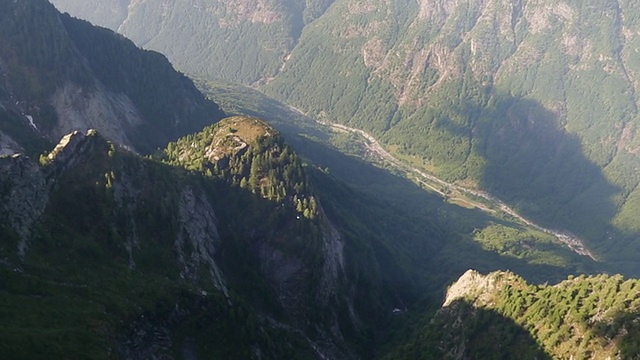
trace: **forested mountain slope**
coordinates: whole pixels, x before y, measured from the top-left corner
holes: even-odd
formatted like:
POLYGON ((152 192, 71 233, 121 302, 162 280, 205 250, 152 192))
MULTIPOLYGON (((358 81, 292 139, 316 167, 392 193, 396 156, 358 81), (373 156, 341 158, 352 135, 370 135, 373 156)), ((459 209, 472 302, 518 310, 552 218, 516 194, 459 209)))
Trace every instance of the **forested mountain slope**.
POLYGON ((285 71, 264 89, 305 110, 369 130, 402 153, 417 156, 431 170, 450 180, 468 179, 518 207, 523 213, 553 226, 564 227, 588 239, 597 252, 623 257, 617 250, 636 238, 635 221, 630 220, 640 212, 633 202, 637 194, 638 138, 632 58, 624 34, 635 28, 632 14, 640 10, 609 2, 577 3, 490 2, 423 2, 420 8, 395 11, 384 2, 364 12, 346 4, 332 8, 344 21, 319 21, 314 23, 293 53, 285 71), (322 77, 335 72, 346 80, 322 81, 322 77), (363 26, 351 26, 355 21, 346 19, 361 19, 363 26), (305 96, 316 91, 327 96, 305 96))
MULTIPOLYGON (((361 127, 385 140, 391 151, 449 180, 489 189, 549 226, 564 226, 594 243, 607 239, 612 247, 597 248, 605 261, 597 262, 569 251, 551 236, 501 212, 481 211, 471 203, 450 202, 408 180, 398 169, 376 167, 353 156, 367 150, 352 132, 318 123, 260 94, 227 86, 212 90, 231 112, 259 114, 282 126, 301 155, 292 149, 276 129, 253 117, 236 116, 217 122, 223 113, 157 53, 143 52, 122 37, 59 13, 44 1, 0 1, 0 33, 3 85, 0 89, 1 154, 28 153, 0 157, 0 246, 1 353, 11 358, 288 358, 469 357, 492 354, 546 356, 635 356, 636 284, 617 276, 577 277, 555 286, 530 285, 511 273, 483 277, 471 272, 471 291, 459 281, 449 290, 464 298, 433 314, 445 286, 470 266, 485 271, 508 268, 535 282, 554 281, 571 273, 636 270, 633 196, 634 110, 611 138, 622 137, 609 162, 598 158, 608 143, 576 125, 571 106, 561 111, 541 97, 550 83, 536 72, 512 83, 527 89, 519 92, 506 80, 528 56, 517 54, 536 33, 543 38, 533 49, 545 55, 532 64, 546 64, 555 35, 542 35, 566 23, 572 8, 582 16, 575 26, 587 25, 589 5, 510 2, 514 47, 497 61, 480 53, 480 40, 495 39, 501 50, 505 10, 499 2, 279 2, 189 3, 196 10, 180 13, 177 2, 104 2, 89 9, 96 14, 109 9, 112 23, 134 24, 133 18, 167 20, 159 33, 177 36, 169 24, 195 25, 182 15, 204 16, 215 12, 218 26, 246 32, 216 44, 237 47, 233 61, 220 66, 243 73, 245 83, 261 83, 264 90, 293 102, 317 118, 361 127), (55 149, 50 142, 65 131, 93 127, 101 131, 71 132, 55 149), (275 34, 286 33, 286 44, 261 47, 265 39, 283 39, 275 34), (432 46, 449 51, 430 50, 421 61, 418 50, 432 46), (277 58, 277 68, 255 64, 277 58), (483 24, 499 32, 482 34, 483 24), (389 35, 370 43, 366 38, 385 34, 389 35), (389 333, 403 334, 389 344, 389 333), (144 158, 126 149, 153 154, 144 158), (444 30, 456 36, 444 41, 444 30), (397 60, 410 53, 412 61, 397 60)), ((154 29, 153 24, 136 24, 138 30, 154 29)), ((593 63, 586 61, 583 71, 591 75, 593 63)), ((616 74, 614 65, 599 84, 616 74)), ((208 61, 206 72, 218 66, 208 61)), ((217 56, 233 54, 216 49, 217 56)))
MULTIPOLYGON (((296 2, 266 1, 250 6, 243 2, 175 2, 162 7, 146 2, 130 2, 118 29, 146 46, 165 51, 182 69, 198 75, 260 85, 262 90, 313 116, 361 128, 381 138, 391 150, 414 157, 424 168, 452 181, 462 181, 491 192, 547 226, 567 229, 585 238, 592 249, 605 259, 615 259, 624 269, 636 272, 639 201, 639 137, 636 88, 640 71, 637 55, 640 9, 634 1, 498 1, 474 1, 408 0, 374 1, 341 0, 319 4, 312 21, 300 21, 292 7, 296 2), (216 47, 215 57, 196 47, 216 47), (163 15, 142 17, 152 11, 163 15), (219 71, 207 70, 213 62, 219 71), (157 34, 172 34, 170 39, 157 34), (247 48, 246 44, 264 44, 247 48)), ((103 25, 108 17, 101 11, 87 12, 80 1, 55 0, 59 7, 103 25)))
MULTIPOLYGON (((196 131, 218 120, 224 115, 215 104, 205 99, 185 76, 175 71, 165 57, 157 53, 139 49, 132 42, 109 30, 94 27, 87 22, 59 14, 47 0, 17 1, 2 0, 0 5, 0 111, 3 119, 1 129, 5 136, 23 144, 32 144, 42 138, 57 142, 63 135, 75 130, 97 129, 107 137, 141 152, 151 152, 182 135, 196 131)), ((41 145, 38 151, 45 150, 41 145)))
MULTIPOLYGON (((0 1, 0 55, 2 70, 0 117, 2 148, 0 159, 0 251, 1 354, 8 358, 106 358, 217 358, 231 354, 239 358, 355 358, 370 353, 371 327, 385 319, 391 292, 381 288, 377 272, 348 269, 345 264, 351 253, 319 203, 302 163, 275 130, 255 119, 233 118, 233 127, 251 123, 252 135, 234 131, 233 139, 243 143, 242 149, 220 147, 215 153, 233 164, 238 177, 247 169, 251 187, 245 189, 228 177, 224 167, 201 153, 189 155, 189 164, 173 156, 175 149, 192 148, 194 135, 174 143, 165 151, 157 149, 182 135, 218 121, 224 113, 196 89, 191 81, 174 70, 163 55, 139 49, 118 34, 60 14, 46 1, 0 1), (276 195, 266 198, 257 190, 270 180, 276 195), (158 159, 143 158, 130 150, 155 153, 158 159), (78 130, 65 135, 54 149, 53 140, 66 130, 78 130), (192 168, 199 161, 213 166, 192 168), (353 278, 368 278, 367 282, 356 283, 353 278)), ((209 150, 226 140, 228 122, 219 138, 208 132, 209 150)), ((362 254, 363 268, 375 266, 376 258, 362 254)))
POLYGON ((434 315, 421 320, 412 333, 405 335, 398 346, 384 355, 382 359, 407 359, 512 358, 516 353, 518 358, 535 359, 568 359, 573 358, 602 359, 609 358, 632 359, 640 356, 640 345, 638 336, 639 296, 639 280, 607 275, 571 277, 555 285, 532 285, 510 272, 496 272, 484 275, 469 269, 449 288, 442 308, 434 315))
POLYGON ((233 354, 238 358, 358 358, 371 356, 372 327, 384 320, 393 294, 380 284, 375 257, 358 250, 337 230, 325 213, 300 159, 273 128, 254 118, 233 117, 169 145, 157 159, 142 158, 110 142, 91 129, 86 135, 76 132, 66 136, 39 164, 22 155, 0 157, 1 174, 0 241, 3 259, 0 301, 2 305, 2 353, 10 358, 184 358, 213 359, 233 354), (356 269, 354 257, 368 265, 356 269))
MULTIPOLYGON (((561 280, 569 273, 588 273, 611 270, 607 264, 595 262, 587 256, 578 255, 553 236, 529 225, 497 208, 487 208, 492 204, 483 204, 482 199, 453 192, 444 197, 431 191, 420 182, 413 182, 413 176, 403 168, 395 166, 372 150, 368 141, 358 135, 333 126, 322 124, 303 114, 256 91, 243 86, 198 80, 197 86, 230 114, 242 114, 261 117, 280 130, 300 155, 313 166, 316 181, 326 186, 318 188, 323 194, 325 208, 332 208, 338 213, 334 217, 343 227, 345 233, 350 231, 366 242, 383 244, 387 255, 398 260, 407 276, 418 280, 404 286, 412 289, 411 294, 423 296, 426 291, 440 291, 469 267, 487 272, 499 269, 510 269, 530 280, 538 282, 561 280)), ((383 273, 393 273, 390 268, 383 273)))
POLYGON ((283 61, 295 46, 305 26, 322 15, 334 0, 288 0, 284 1, 262 0, 219 1, 187 0, 164 2, 141 0, 115 0, 103 1, 97 6, 84 1, 62 0, 53 2, 59 9, 88 20, 98 25, 108 27, 125 35, 141 46, 160 51, 168 56, 177 67, 190 73, 211 78, 222 78, 244 83, 260 83, 278 74, 283 61))

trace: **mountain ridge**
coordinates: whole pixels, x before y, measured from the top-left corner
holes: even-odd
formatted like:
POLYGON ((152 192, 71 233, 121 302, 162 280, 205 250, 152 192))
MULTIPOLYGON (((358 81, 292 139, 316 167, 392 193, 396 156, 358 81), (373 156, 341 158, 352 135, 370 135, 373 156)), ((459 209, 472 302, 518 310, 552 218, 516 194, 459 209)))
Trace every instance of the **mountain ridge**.
POLYGON ((538 285, 530 284, 511 272, 500 271, 483 275, 474 270, 467 270, 448 290, 442 306, 432 318, 423 320, 424 327, 417 329, 403 349, 397 349, 382 357, 386 359, 429 358, 436 356, 443 358, 463 358, 517 353, 524 357, 551 358, 567 358, 581 356, 589 358, 601 358, 614 357, 629 358, 637 355, 637 329, 632 320, 637 318, 635 301, 631 299, 637 295, 637 279, 625 279, 619 275, 606 275, 570 277, 554 285, 538 285), (497 342, 481 342, 488 328, 493 336, 501 336, 497 342), (531 337, 522 336, 528 333, 531 337))
MULTIPOLYGON (((234 127, 253 120, 272 135, 245 139, 246 152, 227 155, 252 184, 246 190, 218 171, 225 166, 193 168, 185 163, 170 165, 138 153, 163 152, 156 147, 193 141, 201 129, 218 121, 224 114, 215 103, 205 99, 184 75, 176 73, 163 55, 139 49, 119 35, 58 13, 46 0, 29 2, 0 1, 2 33, 0 54, 3 76, 0 86, 0 133, 3 137, 0 184, 0 251, 2 326, 2 353, 15 358, 143 358, 156 357, 179 358, 181 354, 203 359, 234 354, 244 358, 356 358, 371 351, 369 328, 387 317, 380 309, 390 296, 380 291, 376 300, 364 303, 361 299, 377 286, 375 274, 345 267, 344 238, 320 206, 303 163, 275 130, 256 119, 234 118, 234 127), (353 277, 366 278, 368 282, 352 282, 353 277), (58 134, 69 130, 54 147, 58 134), (29 29, 31 19, 40 26, 29 29)), ((191 162, 212 165, 211 159, 192 153, 191 162)), ((364 262, 375 261, 370 255, 363 255, 364 262)))
MULTIPOLYGON (((319 120, 343 124, 373 134, 394 154, 410 157, 424 169, 450 182, 474 183, 477 187, 498 196, 519 212, 548 228, 565 228, 583 238, 597 256, 621 262, 621 271, 637 271, 637 266, 622 248, 631 252, 638 228, 632 218, 638 211, 638 156, 639 138, 636 90, 640 68, 633 53, 637 40, 637 6, 627 1, 581 2, 488 1, 484 2, 426 0, 413 3, 401 0, 363 4, 349 0, 334 0, 318 18, 304 26, 299 38, 275 57, 259 57, 271 66, 253 61, 254 51, 240 52, 223 51, 229 58, 217 56, 213 62, 227 65, 204 71, 195 64, 214 60, 185 62, 182 52, 168 55, 186 71, 200 77, 219 78, 249 84, 319 120), (237 67, 251 63, 256 67, 243 71, 237 67)), ((258 28, 248 22, 226 33, 203 29, 198 26, 175 29, 174 38, 189 39, 189 32, 197 33, 218 46, 239 36, 245 41, 259 41, 258 28)), ((183 11, 187 3, 175 3, 172 8, 178 11, 167 15, 172 23, 189 18, 183 11)), ((59 5, 82 16, 77 1, 56 0, 59 5)), ((281 17, 293 16, 282 1, 274 1, 274 8, 281 17)), ((152 47, 169 51, 177 41, 157 41, 152 47)), ((141 17, 135 30, 120 29, 125 34, 144 34, 141 17)), ((100 14, 94 13, 91 20, 100 22, 100 14)), ((131 3, 134 14, 142 5, 131 3)), ((220 0, 209 6, 226 6, 220 0)), ((274 22, 281 32, 287 27, 274 22)))
MULTIPOLYGON (((4 83, 0 83, 0 136, 8 153, 17 145, 24 154, 0 157, 0 196, 0 294, 3 347, 12 358, 94 358, 215 358, 233 355, 242 358, 458 358, 471 357, 636 356, 637 282, 617 275, 570 275, 625 271, 635 274, 634 230, 614 227, 613 220, 631 195, 636 177, 611 177, 628 173, 633 162, 633 120, 618 128, 624 142, 611 135, 618 151, 605 172, 589 150, 589 132, 573 131, 561 107, 498 87, 500 79, 475 74, 498 65, 483 61, 482 51, 489 48, 506 57, 505 42, 482 44, 508 16, 498 5, 509 5, 513 37, 534 33, 544 44, 546 30, 561 28, 589 7, 566 2, 524 17, 533 2, 386 1, 381 5, 341 1, 258 2, 273 9, 259 16, 264 7, 242 8, 246 3, 234 3, 225 29, 252 31, 268 22, 275 28, 260 28, 260 35, 277 38, 283 30, 276 10, 296 10, 284 22, 293 32, 307 6, 319 5, 317 18, 310 17, 288 62, 263 88, 305 101, 304 111, 317 107, 316 119, 348 124, 328 127, 262 95, 228 86, 215 90, 230 113, 240 115, 217 121, 224 113, 198 93, 161 55, 142 51, 109 31, 52 11, 44 2, 0 2, 0 27, 31 41, 2 40, 11 45, 0 51, 4 83), (444 199, 407 180, 402 171, 372 157, 362 139, 347 130, 356 126, 386 141, 389 152, 418 168, 472 188, 499 187, 509 204, 542 217, 543 225, 568 220, 569 227, 587 235, 603 262, 576 255, 543 232, 502 213, 484 213, 455 198, 444 199), (335 68, 337 74, 357 82, 332 80, 331 71, 311 83, 287 81, 317 75, 301 71, 300 58, 310 57, 320 65, 353 64, 335 68), (99 131, 74 131, 54 148, 52 127, 88 127, 96 117, 85 109, 106 107, 99 131), (119 138, 112 128, 135 134, 119 126, 128 120, 146 125, 137 131, 149 139, 119 138), (388 44, 405 44, 411 60, 380 55, 388 44), (435 39, 428 58, 442 65, 445 77, 413 50, 435 39), (40 27, 31 32, 23 30, 18 15, 33 13, 40 27), (186 116, 195 105, 206 116, 175 125, 176 113, 186 116), (417 69, 402 90, 384 81, 402 81, 403 68, 417 69), (317 46, 311 40, 323 34, 341 41, 317 46), (408 45, 401 34, 413 31, 426 37, 408 45), (411 85, 430 87, 429 98, 413 94, 411 85), (56 106, 86 112, 61 118, 56 106), (491 275, 467 272, 445 292, 445 287, 469 267, 491 275), (315 85, 333 98, 298 90, 315 85), (427 21, 448 31, 422 31, 427 21), (141 118, 154 113, 167 116, 153 123, 141 118), (335 114, 324 112, 323 104, 336 102, 335 114), (63 93, 64 100, 52 104, 50 94, 63 93), (255 116, 277 123, 279 132, 255 116), (603 232, 610 243, 594 241, 603 232), (95 92, 99 100, 85 100, 95 92)), ((549 40, 539 67, 561 65, 554 43, 549 40)), ((246 80, 269 71, 268 66, 236 58, 238 68, 252 68, 246 80)), ((547 82, 535 68, 532 82, 519 84, 541 93, 547 82)), ((626 209, 627 222, 634 223, 634 209, 626 209)), ((265 50, 286 57, 282 47, 265 50)), ((147 9, 151 14, 155 3, 140 1, 147 9)), ((625 102, 610 102, 605 112, 625 102)), ((248 55, 262 54, 263 48, 254 48, 248 55)), ((606 56, 588 61, 609 62, 606 56)))
MULTIPOLYGON (((19 269, 11 281, 30 276, 47 281, 84 283, 84 276, 75 269, 89 263, 105 278, 97 283, 82 285, 106 299, 98 302, 108 309, 104 316, 109 330, 87 333, 89 339, 119 346, 118 356, 169 356, 184 339, 176 329, 191 325, 194 309, 175 311, 161 321, 166 305, 151 305, 157 302, 179 309, 183 300, 213 297, 215 301, 211 309, 200 310, 206 318, 222 308, 260 318, 240 328, 234 320, 214 332, 242 328, 260 334, 241 337, 227 343, 228 349, 238 350, 248 345, 268 356, 285 355, 306 358, 313 352, 315 357, 355 358, 353 351, 341 335, 341 329, 354 321, 350 331, 366 326, 346 293, 340 291, 346 284, 340 235, 323 213, 317 213, 318 220, 303 218, 293 205, 275 213, 295 220, 284 226, 275 227, 259 222, 264 210, 275 206, 226 181, 140 157, 109 142, 94 130, 85 135, 78 132, 67 135, 39 166, 23 155, 1 158, 3 199, 1 234, 4 259, 2 269, 9 267, 19 269), (127 298, 138 288, 126 286, 121 288, 123 299, 114 299, 96 286, 103 283, 108 289, 123 278, 135 285, 145 277, 149 282, 149 298, 127 298), (132 320, 113 307, 112 300, 125 301, 122 308, 140 318, 132 320), (279 331, 285 336, 278 344, 265 343, 266 337, 279 331), (243 220, 234 219, 237 200, 246 205, 243 220), (136 333, 127 338, 117 339, 115 328, 136 333), (163 289, 174 289, 182 300, 171 300, 171 294, 161 295, 163 289), (338 320, 336 311, 350 308, 350 317, 338 320), (285 350, 287 339, 297 343, 292 353, 285 350), (79 259, 64 265, 68 258, 79 259), (308 232, 318 225, 318 233, 308 232), (317 266, 323 274, 314 273, 317 266), (316 314, 308 312, 312 305, 316 314)), ((10 292, 0 297, 0 301, 14 304, 16 293, 10 292)), ((59 349, 72 353, 81 350, 82 346, 66 344, 59 349)), ((68 296, 63 290, 46 296, 52 301, 68 296)), ((190 345, 203 350, 206 346, 203 340, 189 340, 190 345)), ((98 315, 88 310, 87 321, 98 321, 98 315)), ((101 346, 92 353, 99 358, 107 348, 101 346)), ((46 337, 38 337, 38 344, 49 343, 46 337)), ((216 322, 207 322, 200 325, 207 327, 216 322)), ((20 343, 27 339, 13 336, 20 343)), ((16 319, 15 326, 25 326, 16 319)), ((219 343, 216 349, 226 348, 219 343)), ((88 301, 81 296, 77 301, 88 301)))

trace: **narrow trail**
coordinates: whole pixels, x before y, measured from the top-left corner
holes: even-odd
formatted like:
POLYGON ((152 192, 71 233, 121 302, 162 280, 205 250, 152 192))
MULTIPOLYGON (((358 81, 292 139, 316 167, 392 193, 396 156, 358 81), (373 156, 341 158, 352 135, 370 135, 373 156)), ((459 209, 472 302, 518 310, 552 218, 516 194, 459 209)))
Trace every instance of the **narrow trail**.
POLYGON ((333 128, 357 134, 366 140, 366 146, 369 151, 373 153, 381 159, 386 161, 394 166, 415 176, 418 183, 425 186, 444 197, 449 196, 432 184, 435 184, 462 193, 482 198, 492 204, 495 210, 482 204, 471 200, 465 200, 480 210, 489 213, 496 213, 495 209, 511 216, 521 222, 535 229, 551 235, 555 237, 572 251, 582 256, 586 256, 597 262, 597 258, 586 248, 582 239, 567 231, 556 229, 550 229, 537 224, 530 220, 518 214, 515 210, 499 199, 486 192, 469 188, 452 183, 447 182, 423 171, 395 157, 384 149, 374 137, 362 130, 339 124, 323 122, 318 121, 321 124, 333 128))

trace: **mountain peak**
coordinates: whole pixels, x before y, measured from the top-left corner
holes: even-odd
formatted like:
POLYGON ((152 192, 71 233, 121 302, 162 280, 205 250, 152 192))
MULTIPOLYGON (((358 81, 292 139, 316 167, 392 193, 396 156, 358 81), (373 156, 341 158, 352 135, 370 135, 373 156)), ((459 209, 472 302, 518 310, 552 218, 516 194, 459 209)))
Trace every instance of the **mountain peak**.
POLYGON ((303 168, 303 164, 293 149, 285 143, 279 132, 262 120, 245 116, 234 116, 223 120, 196 133, 188 135, 169 145, 162 156, 167 163, 184 167, 190 170, 201 171, 209 175, 217 177, 261 195, 265 199, 281 202, 285 200, 307 218, 314 218, 318 213, 317 200, 312 193, 308 177, 303 168))
POLYGON ((231 116, 233 117, 226 118, 220 121, 220 127, 228 127, 229 133, 236 137, 243 139, 246 143, 253 143, 259 138, 279 135, 278 131, 264 121, 255 117, 243 116, 231 116))
POLYGON ((475 270, 471 269, 465 272, 458 280, 451 285, 447 291, 446 298, 442 307, 447 307, 457 300, 466 299, 473 301, 478 301, 482 302, 490 297, 496 290, 500 290, 505 285, 519 279, 516 275, 510 272, 501 271, 497 271, 484 275, 475 270))
POLYGON ((260 139, 279 135, 277 131, 265 122, 257 118, 242 116, 234 116, 222 120, 218 125, 212 138, 212 142, 207 148, 207 152, 205 157, 212 161, 218 161, 226 155, 241 154, 245 152, 248 146, 255 145, 260 139))
MULTIPOLYGON (((65 168, 71 165, 77 161, 78 156, 86 153, 100 144, 107 146, 108 141, 94 129, 89 129, 86 134, 80 131, 74 131, 64 136, 51 152, 41 162, 48 164, 54 163, 59 164, 65 168)), ((109 147, 113 147, 113 144, 109 144, 109 147)))

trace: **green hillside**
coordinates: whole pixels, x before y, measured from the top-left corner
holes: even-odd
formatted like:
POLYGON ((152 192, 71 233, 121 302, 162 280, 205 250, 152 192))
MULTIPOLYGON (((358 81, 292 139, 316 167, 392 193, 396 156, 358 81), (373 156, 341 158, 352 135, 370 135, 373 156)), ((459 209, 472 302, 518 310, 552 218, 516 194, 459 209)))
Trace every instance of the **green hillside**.
POLYGON ((430 359, 477 358, 488 359, 509 358, 516 354, 521 358, 551 359, 586 358, 597 359, 610 358, 633 359, 640 355, 640 345, 638 341, 638 280, 606 275, 571 277, 555 285, 532 285, 512 273, 498 272, 483 276, 471 269, 449 288, 445 304, 435 315, 424 318, 416 324, 412 333, 403 335, 399 346, 388 351, 381 359, 430 359), (455 319, 465 319, 462 323, 455 319))
MULTIPOLYGON (((624 222, 626 212, 639 213, 626 201, 635 196, 637 158, 634 148, 636 115, 632 66, 627 72, 623 36, 624 25, 621 17, 601 15, 611 3, 549 5, 521 3, 521 8, 501 9, 496 1, 484 6, 455 2, 447 12, 430 9, 385 10, 385 4, 374 5, 375 11, 354 13, 346 2, 332 8, 324 17, 309 27, 294 50, 285 70, 263 90, 313 115, 355 126, 376 134, 393 149, 424 162, 425 168, 449 180, 469 180, 514 205, 523 213, 551 226, 562 227, 587 238, 591 247, 609 258, 633 262, 633 258, 618 252, 621 247, 628 251, 626 234, 633 233, 633 222, 624 222), (577 30, 578 24, 599 29, 598 37, 619 39, 619 46, 592 38, 596 34, 577 30), (570 55, 573 50, 566 42, 589 45, 589 53, 570 55)), ((619 13, 633 13, 636 9, 622 8, 619 13)))
MULTIPOLYGON (((235 287, 230 280, 221 281, 211 273, 215 263, 207 262, 206 253, 220 246, 220 238, 196 245, 201 239, 183 237, 180 231, 189 232, 195 224, 182 216, 188 196, 207 199, 214 187, 206 188, 200 179, 123 151, 96 135, 83 136, 75 134, 62 152, 53 152, 44 165, 29 172, 22 171, 22 177, 11 176, 17 161, 28 164, 30 160, 22 158, 3 158, 4 174, 2 181, 4 189, 14 189, 44 177, 55 181, 56 187, 32 194, 47 204, 35 216, 28 238, 24 238, 10 217, 3 216, 1 235, 4 260, 2 268, 2 353, 9 358, 68 358, 107 359, 127 356, 137 358, 190 351, 210 357, 233 351, 246 359, 251 356, 249 349, 254 340, 269 342, 250 305, 245 302, 242 295, 228 293, 225 287, 235 287), (15 255, 17 243, 28 242, 27 250, 19 257, 15 255), (241 322, 247 326, 236 327, 241 322)), ((29 190, 2 193, 4 205, 20 200, 19 196, 30 196, 29 190)), ((16 213, 25 218, 29 213, 16 213)))
POLYGON ((322 15, 334 0, 275 1, 263 0, 256 2, 243 0, 231 2, 217 1, 197 1, 181 0, 162 6, 158 3, 142 3, 135 1, 112 0, 103 2, 97 6, 89 6, 83 1, 61 0, 52 2, 61 10, 86 19, 98 25, 117 30, 141 46, 161 52, 168 56, 177 67, 190 73, 209 78, 218 78, 246 83, 263 83, 278 73, 283 60, 296 44, 304 27, 322 15))
POLYGON ((0 300, 3 306, 0 349, 8 358, 142 358, 155 357, 180 358, 184 352, 196 354, 198 358, 212 359, 232 353, 239 358, 342 358, 369 357, 370 328, 386 320, 384 308, 392 294, 379 285, 379 273, 372 270, 377 258, 367 253, 357 253, 363 268, 352 266, 353 246, 336 231, 314 195, 307 171, 276 131, 257 119, 234 117, 169 145, 162 161, 140 157, 109 142, 93 131, 86 135, 71 133, 37 165, 24 156, 2 157, 0 245, 3 255, 0 300), (184 154, 194 141, 225 142, 228 126, 235 126, 234 136, 248 142, 242 155, 223 145, 221 151, 229 150, 227 167, 201 165, 214 164, 208 154, 184 154), (225 129, 225 134, 214 135, 215 129, 225 129), (257 164, 269 168, 264 173, 257 164))
POLYGON ((92 6, 77 0, 52 1, 72 15, 58 13, 45 1, 0 1, 0 304, 0 353, 11 358, 243 359, 638 358, 636 282, 621 276, 639 276, 640 145, 636 90, 640 63, 635 60, 640 8, 632 1, 421 1, 299 0, 142 2, 133 0, 108 0, 92 6), (117 34, 71 16, 82 16, 132 37, 136 44, 117 34), (178 68, 200 78, 193 82, 175 70, 164 55, 137 46, 163 51, 178 68))
POLYGON ((320 193, 326 211, 335 211, 333 219, 361 239, 382 245, 385 255, 399 260, 405 274, 419 281, 408 285, 414 295, 422 289, 441 290, 470 266, 488 271, 511 269, 534 281, 551 281, 566 278, 565 274, 591 272, 604 269, 605 265, 596 263, 587 257, 573 253, 552 236, 530 227, 503 213, 478 209, 477 199, 458 197, 444 198, 430 189, 410 181, 405 170, 371 155, 365 140, 353 134, 337 130, 317 122, 292 109, 248 88, 234 85, 196 81, 199 87, 228 113, 261 116, 278 129, 300 156, 313 165, 310 169, 320 193))
MULTIPOLYGON (((220 2, 202 5, 207 11, 191 11, 191 4, 175 3, 171 15, 142 17, 148 12, 161 10, 130 3, 127 21, 117 28, 143 46, 164 51, 181 69, 208 79, 225 79, 254 86, 317 119, 345 124, 367 131, 381 140, 395 154, 411 158, 413 162, 446 180, 464 183, 493 193, 525 215, 549 227, 567 230, 585 239, 589 248, 603 258, 617 263, 622 271, 637 273, 638 189, 639 144, 636 89, 640 72, 634 51, 640 10, 634 2, 617 0, 581 2, 526 1, 448 2, 446 6, 435 2, 341 0, 313 3, 318 11, 306 21, 291 1, 270 1, 261 3, 262 15, 220 2), (209 43, 211 51, 194 47, 209 43), (203 22, 215 24, 205 28, 203 22)), ((104 25, 105 13, 84 11, 79 1, 56 0, 57 6, 104 25)))

